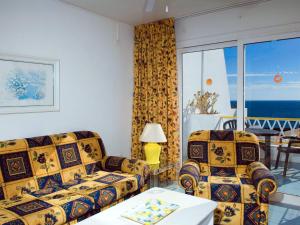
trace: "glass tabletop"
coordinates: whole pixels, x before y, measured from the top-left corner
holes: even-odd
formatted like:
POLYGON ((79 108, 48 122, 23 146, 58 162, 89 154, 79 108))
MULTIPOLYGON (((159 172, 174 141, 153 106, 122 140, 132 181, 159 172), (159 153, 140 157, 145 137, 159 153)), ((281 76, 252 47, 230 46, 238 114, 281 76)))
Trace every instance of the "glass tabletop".
POLYGON ((277 136, 281 133, 279 131, 275 130, 268 129, 258 128, 246 128, 245 131, 252 133, 258 136, 277 136))
POLYGON ((170 163, 164 164, 163 163, 155 164, 150 165, 150 174, 153 175, 158 175, 171 169, 178 168, 179 166, 179 162, 170 163))

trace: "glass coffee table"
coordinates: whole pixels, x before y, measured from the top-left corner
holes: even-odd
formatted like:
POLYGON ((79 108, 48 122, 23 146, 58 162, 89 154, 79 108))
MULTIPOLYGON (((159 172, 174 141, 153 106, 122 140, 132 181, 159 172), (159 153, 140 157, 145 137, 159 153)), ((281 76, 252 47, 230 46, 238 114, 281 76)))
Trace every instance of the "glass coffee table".
POLYGON ((176 171, 177 172, 180 165, 178 161, 177 163, 171 163, 165 164, 159 163, 161 164, 150 165, 150 178, 148 182, 148 184, 150 188, 155 187, 161 187, 164 182, 165 185, 169 185, 169 181, 160 182, 159 176, 163 173, 169 171, 167 170, 175 169, 176 171))

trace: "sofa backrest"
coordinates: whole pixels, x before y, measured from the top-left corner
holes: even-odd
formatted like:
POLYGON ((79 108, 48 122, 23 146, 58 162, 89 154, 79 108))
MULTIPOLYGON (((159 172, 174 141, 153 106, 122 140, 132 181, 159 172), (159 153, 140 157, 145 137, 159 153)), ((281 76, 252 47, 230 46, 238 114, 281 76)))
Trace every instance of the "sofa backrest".
POLYGON ((206 131, 198 131, 194 132, 189 136, 188 145, 188 158, 195 160, 200 163, 206 164, 210 166, 223 167, 235 167, 240 166, 247 165, 255 161, 259 161, 259 142, 257 137, 253 134, 242 131, 226 131, 208 130, 206 131))
POLYGON ((97 133, 89 131, 79 131, 75 132, 67 133, 21 139, 4 141, 0 141, 0 200, 14 197, 25 193, 49 187, 76 179, 84 175, 92 173, 101 169, 101 160, 105 155, 105 149, 102 141, 97 133))

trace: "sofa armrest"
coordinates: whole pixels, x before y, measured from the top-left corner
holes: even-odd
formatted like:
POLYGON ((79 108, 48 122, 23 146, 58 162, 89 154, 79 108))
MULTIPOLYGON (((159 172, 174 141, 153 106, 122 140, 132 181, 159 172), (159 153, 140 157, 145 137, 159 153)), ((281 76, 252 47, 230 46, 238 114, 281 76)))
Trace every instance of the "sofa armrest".
POLYGON ((198 162, 191 160, 189 160, 185 162, 180 170, 179 175, 179 185, 183 188, 184 188, 186 193, 192 193, 196 190, 198 186, 198 182, 200 181, 200 167, 198 162))
POLYGON ((123 157, 111 156, 105 156, 102 160, 101 162, 103 170, 111 172, 122 172, 131 174, 135 175, 139 175, 141 179, 140 184, 143 185, 145 184, 149 177, 150 171, 149 166, 145 161, 137 159, 128 159, 123 157))
MULTIPOLYGON (((269 195, 275 193, 277 189, 277 184, 276 180, 274 176, 271 172, 265 165, 260 162, 253 162, 247 166, 247 175, 251 178, 253 183, 260 198, 263 202, 268 202, 269 195)), ((259 202, 259 197, 258 200, 259 202)))

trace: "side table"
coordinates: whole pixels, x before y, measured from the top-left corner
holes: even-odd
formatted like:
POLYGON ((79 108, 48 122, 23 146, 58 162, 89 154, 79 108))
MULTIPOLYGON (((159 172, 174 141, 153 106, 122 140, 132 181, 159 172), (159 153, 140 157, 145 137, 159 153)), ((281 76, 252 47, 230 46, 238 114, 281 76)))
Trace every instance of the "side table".
MULTIPOLYGON (((155 187, 160 187, 161 185, 160 178, 159 180, 159 175, 169 170, 174 169, 177 171, 177 170, 179 167, 179 163, 173 163, 163 164, 159 163, 161 164, 150 165, 150 176, 149 183, 148 183, 150 188, 155 187)), ((167 179, 167 185, 169 184, 167 179)))

